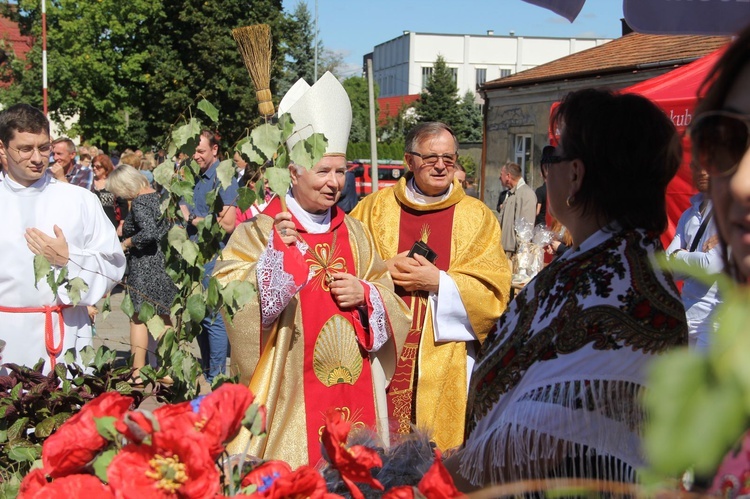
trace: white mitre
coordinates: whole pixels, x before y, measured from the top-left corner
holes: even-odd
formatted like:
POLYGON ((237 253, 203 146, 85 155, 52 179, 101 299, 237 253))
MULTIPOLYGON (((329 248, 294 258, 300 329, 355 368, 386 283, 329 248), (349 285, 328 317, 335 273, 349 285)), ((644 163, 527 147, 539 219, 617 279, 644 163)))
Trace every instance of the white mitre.
POLYGON ((352 119, 351 104, 348 95, 338 79, 328 71, 311 87, 302 79, 298 80, 284 96, 278 106, 278 116, 289 112, 294 122, 294 132, 286 143, 289 150, 298 142, 309 137, 314 133, 320 133, 324 134, 328 142, 325 155, 345 155, 347 148, 352 119))

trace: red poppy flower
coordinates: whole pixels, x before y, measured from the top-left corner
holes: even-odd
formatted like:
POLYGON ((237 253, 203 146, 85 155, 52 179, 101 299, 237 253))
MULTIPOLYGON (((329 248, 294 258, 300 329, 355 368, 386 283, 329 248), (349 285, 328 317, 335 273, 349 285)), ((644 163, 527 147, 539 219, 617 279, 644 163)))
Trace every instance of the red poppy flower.
POLYGON ((464 497, 464 495, 456 489, 454 482, 450 474, 442 463, 440 451, 436 449, 434 462, 430 468, 421 479, 417 489, 426 497, 445 498, 464 497))
POLYGON ((140 443, 154 432, 154 423, 158 425, 155 416, 146 414, 145 412, 138 410, 127 412, 122 419, 117 422, 115 426, 116 430, 131 442, 136 443, 140 443))
POLYGON ((410 486, 399 486, 389 489, 384 495, 383 493, 382 499, 415 499, 414 487, 410 486))
POLYGON ((117 392, 107 392, 85 404, 78 413, 65 422, 61 427, 44 442, 42 456, 44 467, 52 477, 60 477, 78 472, 94 459, 101 449, 105 447, 108 442, 97 432, 95 418, 109 416, 120 419, 128 409, 133 402, 132 398, 124 396, 117 392))
POLYGON ((151 446, 131 444, 126 446, 114 457, 107 470, 107 476, 110 486, 118 499, 141 498, 213 498, 219 491, 220 484, 219 473, 213 459, 199 440, 184 437, 181 432, 156 432, 153 436, 154 442, 151 446))
POLYGON ((23 499, 25 497, 32 497, 35 492, 48 484, 44 470, 37 468, 28 473, 23 479, 20 485, 19 492, 19 498, 23 499))
POLYGON ((378 490, 384 490, 383 485, 377 480, 373 478, 370 469, 374 467, 382 467, 382 460, 376 451, 358 444, 347 449, 346 442, 351 426, 351 422, 345 420, 341 411, 331 408, 326 415, 326 424, 322 434, 321 439, 333 467, 337 469, 341 475, 342 479, 349 489, 354 499, 359 499, 364 497, 354 482, 364 483, 378 490))
POLYGON ((253 401, 254 396, 246 386, 237 384, 225 383, 216 390, 193 404, 194 411, 197 405, 197 411, 200 418, 201 432, 208 437, 213 444, 209 451, 214 458, 223 452, 225 443, 231 440, 240 430, 246 411, 253 401))
POLYGON ((293 472, 277 479, 273 483, 265 492, 260 492, 252 496, 267 499, 341 499, 340 495, 328 493, 325 481, 318 471, 309 466, 302 466, 293 472))
POLYGON ((272 485, 274 481, 281 477, 285 476, 291 473, 292 469, 286 462, 278 460, 271 460, 263 463, 257 466, 245 475, 241 482, 243 488, 251 485, 255 485, 258 492, 264 492, 272 485))
POLYGON ((115 497, 109 487, 103 484, 99 479, 92 475, 69 475, 67 476, 55 479, 51 482, 45 483, 42 487, 31 490, 22 488, 19 495, 19 499, 55 499, 63 497, 69 498, 82 497, 90 497, 100 499, 113 499, 115 497))

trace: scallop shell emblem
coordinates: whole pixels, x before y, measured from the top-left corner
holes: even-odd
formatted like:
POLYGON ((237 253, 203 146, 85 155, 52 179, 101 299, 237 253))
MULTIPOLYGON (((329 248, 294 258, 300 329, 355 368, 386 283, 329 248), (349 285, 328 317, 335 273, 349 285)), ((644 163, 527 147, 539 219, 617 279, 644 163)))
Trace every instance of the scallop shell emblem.
POLYGON ((317 378, 327 387, 343 383, 354 385, 362 372, 363 361, 356 338, 353 326, 340 315, 335 315, 325 323, 315 343, 313 358, 313 369, 317 378))

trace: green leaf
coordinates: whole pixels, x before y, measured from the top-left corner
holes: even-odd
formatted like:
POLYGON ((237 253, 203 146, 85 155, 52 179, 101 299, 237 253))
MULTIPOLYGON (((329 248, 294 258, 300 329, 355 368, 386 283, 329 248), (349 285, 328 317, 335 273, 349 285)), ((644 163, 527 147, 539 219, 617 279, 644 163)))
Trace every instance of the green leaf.
POLYGON ((33 462, 41 456, 41 446, 15 446, 10 449, 8 453, 8 457, 12 460, 16 462, 33 462))
POLYGON ((146 325, 149 331, 155 339, 158 339, 166 327, 163 319, 158 315, 153 315, 150 319, 146 321, 146 325))
POLYGON ((201 127, 199 121, 195 118, 191 118, 188 123, 178 128, 171 134, 177 148, 179 149, 188 144, 189 141, 194 140, 201 134, 201 127))
POLYGON ((196 244, 188 239, 187 231, 184 227, 174 226, 169 231, 167 237, 168 242, 190 265, 194 265, 199 254, 199 249, 196 244))
POLYGON ((99 454, 95 459, 93 463, 93 468, 96 475, 102 482, 107 483, 107 470, 109 465, 116 454, 118 450, 114 449, 108 449, 99 454))
POLYGON ((37 287, 39 281, 45 278, 52 270, 50 262, 42 255, 35 255, 33 260, 34 270, 35 283, 35 287, 37 287))
POLYGON ((87 292, 89 288, 85 281, 79 277, 75 277, 67 283, 66 288, 67 292, 72 304, 77 307, 81 299, 81 294, 87 292))
MULTIPOLYGON (((97 354, 97 352, 101 350, 106 347, 102 347, 96 351, 92 346, 87 345, 81 350, 79 354, 81 359, 82 364, 85 366, 90 366, 94 360, 97 354)), ((74 362, 68 362, 68 364, 72 364, 74 362)))
POLYGON ((104 299, 102 303, 100 311, 102 320, 106 320, 106 319, 111 312, 111 308, 110 295, 107 295, 104 299))
POLYGON ((209 283, 206 295, 206 303, 207 307, 214 309, 218 304, 219 296, 219 289, 220 287, 217 279, 213 277, 209 278, 209 283))
POLYGON ((297 141, 292 148, 289 155, 291 162, 295 164, 303 167, 309 171, 314 165, 312 161, 312 156, 311 152, 309 152, 305 141, 297 141))
POLYGON ((64 362, 67 364, 73 364, 76 360, 75 356, 75 352, 73 349, 69 349, 71 350, 66 351, 63 356, 64 362))
POLYGON ((203 295, 199 293, 197 293, 190 296, 187 301, 187 309, 190 316, 191 320, 197 323, 201 321, 206 315, 206 306, 203 295))
POLYGON ((184 198, 186 203, 191 206, 194 205, 194 192, 195 184, 187 180, 181 180, 175 181, 172 185, 172 191, 175 195, 180 196, 184 198))
POLYGON ((164 187, 167 191, 171 192, 171 184, 174 177, 175 173, 174 165, 171 160, 167 160, 160 164, 154 169, 153 173, 155 182, 164 187))
POLYGON ((284 113, 279 117, 278 122, 278 127, 281 131, 281 142, 286 142, 293 133, 294 131, 294 122, 289 113, 284 113))
POLYGON ((26 434, 26 427, 30 420, 28 416, 25 416, 18 419, 8 428, 7 433, 9 441, 15 440, 21 438, 25 438, 26 434))
POLYGON ((115 441, 119 436, 119 432, 116 430, 115 425, 117 421, 117 418, 110 416, 104 416, 99 418, 95 417, 93 418, 95 423, 96 429, 100 436, 109 441, 115 441))
POLYGON ((274 161, 274 167, 285 169, 288 169, 290 162, 289 154, 286 147, 282 147, 280 151, 276 157, 274 161))
POLYGON ((257 127, 251 132, 250 139, 254 147, 259 150, 265 159, 266 160, 271 160, 281 144, 281 130, 276 126, 266 123, 257 127))
POLYGON ((238 190, 237 205, 239 209, 243 212, 247 210, 252 206, 256 199, 256 194, 253 190, 246 187, 240 187, 238 190))
POLYGON ((46 438, 50 435, 56 426, 56 422, 54 416, 51 416, 46 418, 36 425, 34 432, 36 437, 42 438, 46 438))
POLYGON ((202 111, 210 118, 212 122, 217 123, 218 121, 218 109, 206 99, 203 99, 198 103, 197 108, 202 111))
POLYGON ((225 304, 233 310, 238 310, 257 297, 257 291, 253 285, 246 281, 231 281, 221 289, 222 298, 225 304))
POLYGON ((217 177, 219 178, 221 185, 223 189, 227 189, 232 183, 232 181, 236 174, 236 171, 232 159, 228 159, 220 162, 217 168, 217 177))
POLYGON ((266 158, 261 155, 258 149, 254 148, 252 142, 246 141, 240 147, 240 152, 248 158, 250 162, 260 165, 265 164, 266 158))
POLYGON ((285 196, 289 188, 291 181, 289 170, 275 167, 271 167, 266 169, 265 175, 269 182, 269 188, 274 192, 280 196, 285 196))
POLYGON ((140 310, 138 316, 139 321, 146 323, 154 316, 156 311, 154 306, 149 302, 144 300, 141 305, 140 310))
POLYGON ((323 157, 326 151, 328 145, 328 141, 324 135, 320 133, 313 133, 311 136, 304 140, 306 148, 311 155, 312 161, 312 166, 316 165, 323 157))
POLYGON ((120 308, 122 312, 126 314, 130 318, 132 318, 135 312, 131 297, 129 292, 127 292, 124 297, 121 303, 120 308))

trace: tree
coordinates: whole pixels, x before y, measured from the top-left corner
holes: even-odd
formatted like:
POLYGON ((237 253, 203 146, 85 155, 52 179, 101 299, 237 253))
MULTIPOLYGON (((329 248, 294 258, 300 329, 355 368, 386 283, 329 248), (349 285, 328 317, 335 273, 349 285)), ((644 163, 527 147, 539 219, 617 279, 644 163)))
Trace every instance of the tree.
POLYGON ((421 93, 420 98, 415 107, 419 122, 438 121, 445 123, 452 127, 457 125, 460 121, 459 102, 457 95, 457 87, 451 71, 447 66, 443 57, 439 55, 434 65, 432 75, 427 79, 425 90, 421 93))
MULTIPOLYGON (((283 64, 283 71, 279 84, 279 91, 282 96, 297 80, 303 79, 312 85, 314 77, 315 51, 315 36, 314 25, 311 14, 306 4, 300 1, 296 6, 291 16, 286 19, 284 47, 285 57, 283 64)), ((319 40, 319 53, 323 46, 319 40)))
POLYGON ((468 90, 458 105, 459 111, 459 119, 454 126, 454 130, 460 142, 478 142, 482 140, 482 135, 483 117, 481 112, 475 101, 475 94, 468 90))
MULTIPOLYGON (((244 0, 226 0, 220 3, 197 0, 133 0, 126 2, 115 0, 58 0, 47 5, 48 40, 49 107, 53 120, 59 122, 75 116, 79 120, 71 131, 104 148, 111 142, 121 147, 159 143, 170 129, 176 115, 187 108, 199 94, 206 95, 222 112, 221 134, 230 140, 239 138, 258 116, 254 90, 231 35, 231 28, 262 22, 270 24, 274 33, 282 33, 284 20, 280 0, 256 0, 250 9, 244 0)), ((10 78, 13 82, 1 98, 3 103, 27 102, 41 108, 41 28, 39 3, 35 0, 19 0, 18 9, 6 2, 2 13, 19 23, 22 34, 34 36, 34 44, 25 61, 12 61, 10 78)), ((272 82, 277 81, 281 71, 281 61, 274 66, 272 82)), ((277 38, 274 42, 275 60, 280 60, 277 38)))
MULTIPOLYGON (((346 91, 351 102, 352 110, 352 124, 349 141, 354 143, 369 142, 370 136, 369 92, 367 79, 361 77, 353 76, 346 79, 342 84, 346 91)), ((375 115, 378 116, 379 110, 377 100, 379 92, 379 88, 376 83, 374 86, 375 110, 375 115)))

